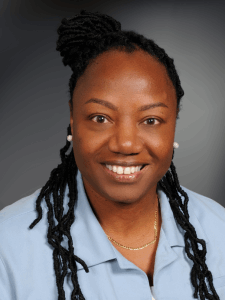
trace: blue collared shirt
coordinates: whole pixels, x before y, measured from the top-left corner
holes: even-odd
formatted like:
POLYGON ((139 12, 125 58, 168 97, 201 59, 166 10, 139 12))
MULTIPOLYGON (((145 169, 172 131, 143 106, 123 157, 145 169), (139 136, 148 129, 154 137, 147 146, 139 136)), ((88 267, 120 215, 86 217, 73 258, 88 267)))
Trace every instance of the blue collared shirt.
MULTIPOLYGON (((157 300, 193 300, 194 289, 191 283, 190 274, 193 263, 187 256, 184 247, 183 230, 176 224, 168 199, 163 191, 159 190, 160 206, 162 218, 162 223, 155 261, 153 280, 154 287, 150 288, 148 278, 144 271, 128 260, 114 247, 107 237, 91 208, 84 189, 81 173, 78 170, 78 199, 75 209, 75 220, 71 227, 71 232, 74 248, 74 254, 84 260, 90 270, 87 274, 82 266, 77 262, 78 272, 77 270, 79 284, 86 300, 152 300, 152 296, 157 300)), ((53 247, 47 242, 47 234, 48 226, 47 215, 48 209, 45 201, 42 200, 43 216, 39 223, 31 230, 27 227, 38 217, 35 208, 35 203, 41 189, 37 189, 32 195, 19 200, 0 211, 0 300, 58 300, 58 293, 53 262, 53 247)), ((181 186, 189 197, 188 209, 190 217, 190 221, 195 228, 198 237, 205 240, 207 249, 206 260, 207 265, 213 276, 213 284, 221 300, 225 300, 225 208, 213 200, 203 196, 181 186)), ((66 300, 70 300, 73 287, 70 274, 64 281, 64 288, 66 300)), ((68 209, 68 187, 67 185, 64 200, 64 214, 68 209)), ((68 249, 66 238, 63 245, 68 249)))

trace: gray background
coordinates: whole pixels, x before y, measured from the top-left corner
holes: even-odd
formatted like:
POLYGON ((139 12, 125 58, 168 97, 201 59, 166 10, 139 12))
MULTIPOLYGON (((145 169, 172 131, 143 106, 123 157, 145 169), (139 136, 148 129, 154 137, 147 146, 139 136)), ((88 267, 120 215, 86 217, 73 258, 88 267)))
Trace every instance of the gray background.
POLYGON ((0 16, 1 43, 0 68, 0 166, 1 173, 0 186, 0 209, 30 194, 44 185, 49 178, 51 170, 61 163, 59 151, 66 143, 66 129, 69 124, 68 86, 71 70, 63 66, 59 53, 55 50, 57 35, 56 31, 63 17, 71 17, 82 9, 102 12, 110 15, 122 23, 122 29, 133 30, 153 39, 173 57, 185 92, 182 102, 182 109, 177 125, 175 141, 181 145, 175 152, 174 162, 179 176, 180 184, 196 192, 213 199, 225 206, 225 199, 223 194, 225 169, 224 148, 225 144, 224 133, 225 128, 224 121, 225 106, 224 73, 225 62, 224 45, 225 20, 224 15, 225 1, 140 1, 124 0, 116 1, 72 1, 64 0, 50 1, 24 0, 16 1, 1 1, 0 16))

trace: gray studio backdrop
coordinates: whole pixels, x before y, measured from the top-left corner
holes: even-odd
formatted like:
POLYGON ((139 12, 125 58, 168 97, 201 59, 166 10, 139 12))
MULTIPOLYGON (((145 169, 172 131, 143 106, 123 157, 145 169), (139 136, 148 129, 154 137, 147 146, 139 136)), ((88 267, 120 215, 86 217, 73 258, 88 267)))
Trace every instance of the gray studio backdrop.
POLYGON ((71 73, 69 67, 63 67, 59 53, 55 50, 57 35, 56 30, 63 17, 70 17, 84 9, 106 13, 120 21, 123 29, 136 31, 154 40, 173 57, 185 92, 182 102, 182 109, 177 125, 175 140, 181 145, 175 152, 174 162, 180 179, 180 184, 196 192, 215 200, 225 207, 224 188, 225 163, 224 154, 225 140, 224 136, 225 90, 224 76, 225 64, 225 43, 224 34, 225 30, 224 5, 223 1, 121 1, 67 1, 63 0, 53 1, 22 0, 4 1, 0 8, 1 39, 0 48, 1 53, 0 94, 0 209, 30 194, 44 185, 49 178, 51 170, 61 163, 59 151, 66 143, 66 129, 69 124, 68 83, 71 73))

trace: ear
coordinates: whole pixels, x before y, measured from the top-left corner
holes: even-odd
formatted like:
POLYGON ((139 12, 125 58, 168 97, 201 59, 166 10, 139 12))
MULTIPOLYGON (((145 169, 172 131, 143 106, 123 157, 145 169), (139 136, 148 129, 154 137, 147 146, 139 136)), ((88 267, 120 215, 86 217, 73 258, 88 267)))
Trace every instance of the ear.
POLYGON ((70 101, 67 103, 69 103, 70 113, 70 123, 72 135, 73 137, 73 111, 70 101))

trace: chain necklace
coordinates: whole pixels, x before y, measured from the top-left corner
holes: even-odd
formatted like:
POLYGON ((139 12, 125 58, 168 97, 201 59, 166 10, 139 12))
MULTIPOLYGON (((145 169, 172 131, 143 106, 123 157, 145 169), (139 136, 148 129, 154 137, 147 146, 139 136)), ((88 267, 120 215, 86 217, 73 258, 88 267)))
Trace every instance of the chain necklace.
MULTIPOLYGON (((157 238, 157 217, 158 209, 156 209, 155 214, 154 231, 154 240, 140 247, 136 248, 128 247, 121 244, 117 242, 109 236, 107 234, 108 239, 114 243, 118 246, 119 246, 125 249, 132 250, 140 250, 150 245, 155 243, 157 238)), ((158 196, 158 200, 159 202, 159 198, 158 196)))

